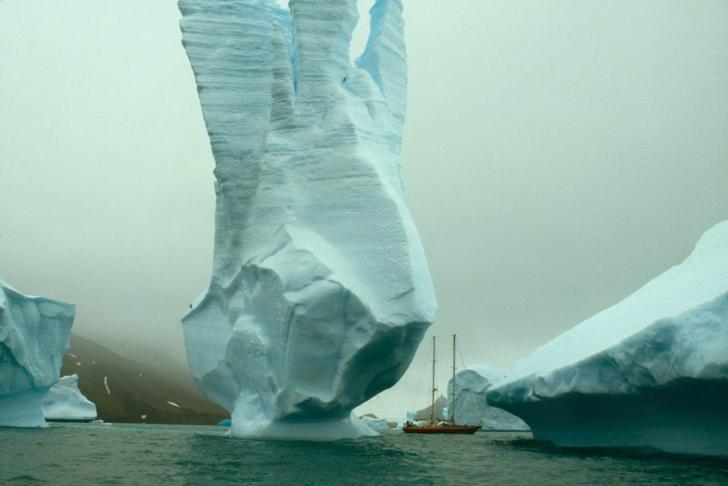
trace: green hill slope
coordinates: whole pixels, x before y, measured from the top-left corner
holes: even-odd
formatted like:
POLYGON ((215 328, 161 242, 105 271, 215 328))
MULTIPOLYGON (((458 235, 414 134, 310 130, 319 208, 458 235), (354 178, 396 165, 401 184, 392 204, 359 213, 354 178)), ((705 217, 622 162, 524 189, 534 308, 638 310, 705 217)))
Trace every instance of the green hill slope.
POLYGON ((199 425, 214 424, 229 416, 227 411, 209 401, 197 390, 191 377, 186 370, 175 373, 165 371, 128 359, 84 338, 72 335, 70 348, 63 360, 62 375, 79 374, 79 387, 85 396, 96 404, 99 418, 107 422, 181 424, 199 425))

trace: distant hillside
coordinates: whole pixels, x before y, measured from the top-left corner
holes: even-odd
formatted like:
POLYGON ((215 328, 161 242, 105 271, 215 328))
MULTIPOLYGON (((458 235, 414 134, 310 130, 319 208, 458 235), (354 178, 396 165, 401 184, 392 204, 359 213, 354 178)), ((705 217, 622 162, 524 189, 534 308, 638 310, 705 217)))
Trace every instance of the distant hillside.
POLYGON ((191 376, 181 370, 179 374, 173 374, 123 357, 87 339, 72 335, 70 349, 63 358, 62 375, 79 374, 79 387, 85 396, 96 404, 99 418, 108 422, 182 424, 216 424, 224 418, 230 417, 227 411, 206 399, 197 389, 191 376))

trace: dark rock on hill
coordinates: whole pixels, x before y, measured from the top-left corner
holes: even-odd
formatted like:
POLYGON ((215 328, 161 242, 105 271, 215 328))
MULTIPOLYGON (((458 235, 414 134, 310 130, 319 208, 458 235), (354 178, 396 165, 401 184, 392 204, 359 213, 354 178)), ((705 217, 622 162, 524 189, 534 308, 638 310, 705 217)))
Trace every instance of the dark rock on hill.
POLYGON ((79 387, 83 394, 96 404, 99 418, 107 422, 213 425, 230 416, 227 411, 206 399, 197 389, 188 370, 173 372, 153 367, 128 359, 84 338, 72 335, 70 348, 63 360, 62 375, 79 374, 79 387))

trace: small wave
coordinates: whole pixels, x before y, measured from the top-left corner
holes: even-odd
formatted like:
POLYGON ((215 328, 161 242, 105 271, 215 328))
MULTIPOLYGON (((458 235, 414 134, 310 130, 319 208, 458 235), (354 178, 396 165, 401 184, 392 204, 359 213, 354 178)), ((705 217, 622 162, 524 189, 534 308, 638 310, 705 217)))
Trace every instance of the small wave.
POLYGON ((16 476, 7 480, 9 482, 26 482, 31 481, 29 482, 47 483, 47 481, 39 478, 37 478, 31 475, 22 475, 16 476))

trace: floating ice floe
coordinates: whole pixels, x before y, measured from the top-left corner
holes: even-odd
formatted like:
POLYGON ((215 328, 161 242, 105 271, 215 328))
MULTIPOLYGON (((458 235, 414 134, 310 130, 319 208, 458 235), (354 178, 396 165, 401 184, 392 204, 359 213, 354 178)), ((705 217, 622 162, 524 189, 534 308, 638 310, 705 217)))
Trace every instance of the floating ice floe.
POLYGON ((508 410, 524 419, 531 428, 535 437, 565 446, 650 447, 671 452, 728 456, 728 224, 726 220, 705 233, 685 261, 662 274, 622 301, 578 325, 542 347, 516 365, 506 381, 498 384, 487 393, 488 403, 508 410))
POLYGON ((453 408, 452 399, 453 379, 448 380, 448 412, 455 411, 455 423, 465 425, 481 425, 483 430, 520 431, 529 431, 528 425, 518 417, 502 409, 488 405, 486 398, 486 392, 493 386, 504 379, 507 374, 490 366, 476 365, 458 372, 455 377, 456 383, 455 407, 453 408))

